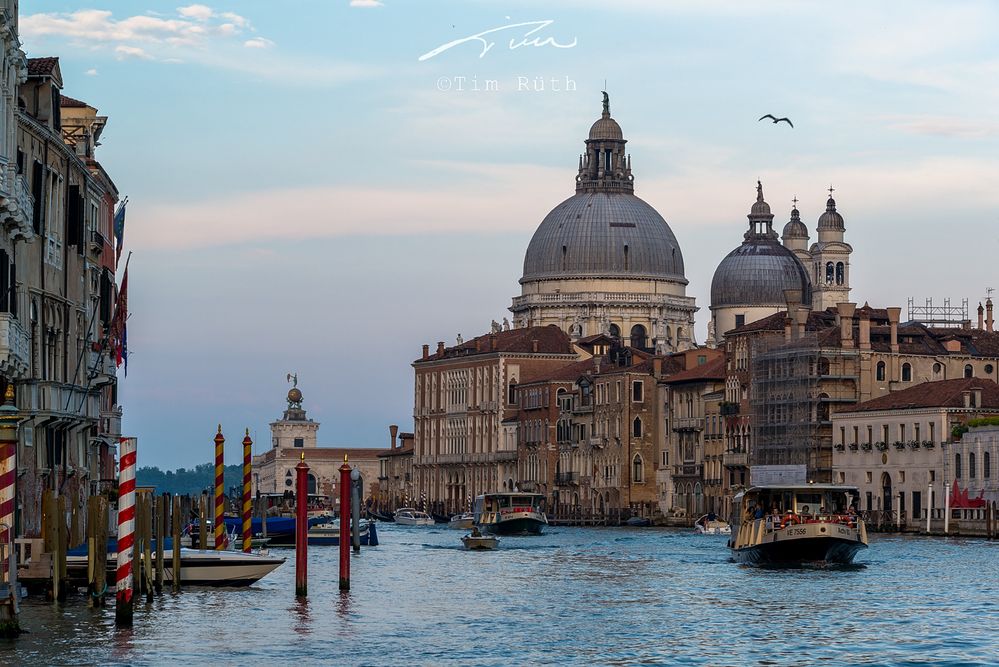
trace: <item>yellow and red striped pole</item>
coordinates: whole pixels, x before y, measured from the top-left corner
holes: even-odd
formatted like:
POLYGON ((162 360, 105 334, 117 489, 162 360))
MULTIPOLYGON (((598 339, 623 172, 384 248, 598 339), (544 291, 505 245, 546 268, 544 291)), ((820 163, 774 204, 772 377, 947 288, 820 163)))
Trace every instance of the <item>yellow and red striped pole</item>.
POLYGON ((215 444, 215 513, 214 538, 215 550, 226 550, 225 542, 227 534, 225 526, 224 515, 224 439, 220 423, 214 440, 215 444))
POLYGON ((135 517, 135 474, 137 442, 135 438, 120 438, 119 457, 117 565, 116 588, 116 625, 120 627, 132 627, 133 591, 132 554, 134 543, 135 517))
POLYGON ((250 553, 252 548, 252 535, 251 524, 252 520, 251 499, 252 446, 252 441, 247 427, 243 443, 243 475, 242 518, 242 534, 243 540, 242 551, 245 553, 250 553))
MULTIPOLYGON (((15 515, 15 490, 17 465, 16 461, 18 438, 18 430, 19 417, 15 406, 13 383, 8 383, 4 397, 4 402, 0 410, 0 544, 12 543, 15 515)), ((10 583, 9 572, 9 559, 4 557, 2 565, 3 583, 10 583)))

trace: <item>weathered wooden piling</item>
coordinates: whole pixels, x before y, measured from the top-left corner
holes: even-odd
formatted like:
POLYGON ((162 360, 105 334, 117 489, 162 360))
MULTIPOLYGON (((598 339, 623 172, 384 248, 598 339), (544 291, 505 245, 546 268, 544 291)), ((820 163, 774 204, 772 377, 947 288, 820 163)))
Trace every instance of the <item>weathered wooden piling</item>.
POLYGON ((214 519, 214 550, 224 550, 227 534, 224 519, 225 506, 224 497, 224 439, 220 423, 214 440, 215 446, 215 470, 214 503, 215 510, 214 519))
POLYGON ((131 627, 133 619, 133 596, 132 553, 134 545, 135 511, 135 484, 136 438, 120 438, 119 462, 118 542, 116 584, 116 627, 131 627))
POLYGON ((340 475, 340 528, 339 551, 339 591, 350 590, 350 552, 349 539, 350 531, 351 481, 350 477, 351 471, 346 453, 343 463, 339 469, 340 475))
POLYGON ((168 531, 171 502, 170 495, 165 493, 160 496, 158 503, 158 510, 155 517, 156 523, 156 545, 155 592, 161 595, 163 587, 165 562, 164 556, 166 535, 168 531))
POLYGON ((173 502, 173 516, 172 573, 172 588, 174 593, 180 593, 181 575, 181 554, 180 556, 182 524, 181 498, 174 495, 173 502))
POLYGON ((207 550, 207 538, 208 496, 206 492, 202 492, 199 508, 199 549, 203 550, 207 550))
POLYGON ((308 478, 309 466, 304 462, 305 455, 302 451, 300 461, 296 468, 297 476, 296 505, 296 597, 307 597, 307 557, 308 535, 308 478))
POLYGON ((138 596, 142 595, 144 582, 142 560, 143 545, 145 537, 144 532, 143 510, 144 498, 143 494, 137 493, 135 504, 135 517, 134 546, 132 554, 132 567, 134 584, 133 589, 133 601, 138 596))
POLYGON ((144 583, 143 590, 146 595, 147 602, 152 602, 154 595, 152 552, 152 518, 154 510, 155 498, 152 493, 146 493, 143 504, 143 543, 144 575, 143 579, 144 583))

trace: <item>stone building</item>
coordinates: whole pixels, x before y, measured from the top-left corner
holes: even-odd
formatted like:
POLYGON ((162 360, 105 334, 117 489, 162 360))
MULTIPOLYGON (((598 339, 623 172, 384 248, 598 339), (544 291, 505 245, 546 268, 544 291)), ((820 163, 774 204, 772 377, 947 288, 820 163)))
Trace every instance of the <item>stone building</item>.
POLYGON ((917 528, 926 519, 926 510, 944 508, 945 486, 955 481, 974 495, 996 489, 994 456, 997 449, 996 427, 975 428, 959 438, 954 429, 974 419, 999 414, 999 385, 988 378, 957 378, 926 382, 851 406, 832 415, 834 482, 858 486, 862 510, 896 513, 904 527, 917 528), (935 489, 931 503, 928 490, 931 484, 935 489))
POLYGON ((592 126, 585 142, 586 152, 580 156, 575 194, 555 207, 541 223, 530 242, 525 255, 520 296, 514 297, 511 309, 515 328, 555 324, 575 340, 603 333, 618 338, 631 347, 665 353, 692 345, 695 306, 693 297, 687 297, 682 251, 669 225, 654 208, 634 194, 634 179, 621 128, 610 114, 609 102, 605 93, 603 112, 592 126))
POLYGON ((400 433, 397 425, 390 425, 390 448, 379 454, 378 494, 374 498, 377 507, 383 511, 392 512, 413 502, 415 498, 415 482, 413 472, 414 446, 414 433, 400 433))
POLYGON ((302 405, 304 395, 297 387, 297 383, 287 394, 287 407, 281 419, 271 423, 271 447, 266 451, 253 457, 253 494, 282 494, 295 491, 296 467, 303 456, 310 469, 308 479, 309 493, 326 496, 332 506, 338 502, 339 469, 347 458, 349 465, 358 468, 365 482, 364 496, 378 498, 379 489, 380 463, 379 456, 384 450, 376 448, 338 447, 321 447, 316 443, 320 423, 309 419, 302 405))
POLYGON ((818 241, 808 247, 808 231, 795 204, 780 240, 772 226, 774 216, 763 196, 762 186, 758 181, 757 198, 748 216, 750 228, 745 234, 743 243, 724 258, 715 271, 711 288, 711 314, 709 344, 721 345, 728 331, 782 311, 786 306, 785 291, 790 290, 797 292, 801 306, 821 311, 847 301, 850 292, 849 263, 852 247, 844 241, 845 227, 843 217, 837 212, 835 200, 830 196, 817 224, 818 241))
POLYGON ((26 61, 17 92, 15 136, 17 150, 13 183, 28 190, 28 216, 14 216, 14 224, 5 224, 0 247, 0 317, 4 321, 7 364, 5 380, 15 382, 18 408, 25 418, 20 430, 18 494, 19 534, 34 536, 41 530, 41 493, 48 488, 68 497, 68 506, 82 508, 86 497, 114 483, 114 454, 120 434, 121 411, 117 401, 117 383, 110 329, 116 308, 115 255, 111 240, 111 220, 119 192, 94 155, 98 138, 107 118, 96 116, 96 109, 61 94, 63 83, 58 58, 34 58, 26 61))
POLYGON ((440 341, 434 354, 425 344, 422 357, 412 363, 415 370, 413 473, 416 479, 416 494, 434 504, 439 511, 454 511, 465 508, 468 497, 487 492, 516 489, 519 478, 517 435, 517 388, 521 381, 578 360, 581 354, 571 343, 568 335, 554 325, 498 331, 447 347, 440 341))

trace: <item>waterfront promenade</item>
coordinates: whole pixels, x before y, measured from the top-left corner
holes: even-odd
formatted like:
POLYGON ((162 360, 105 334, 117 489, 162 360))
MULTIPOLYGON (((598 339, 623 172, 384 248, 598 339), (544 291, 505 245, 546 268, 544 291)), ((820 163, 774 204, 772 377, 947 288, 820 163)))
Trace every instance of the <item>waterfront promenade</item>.
POLYGON ((697 536, 683 529, 555 528, 537 538, 503 538, 499 552, 468 553, 460 550, 459 531, 380 524, 382 544, 352 558, 352 591, 342 598, 336 589, 336 549, 309 548, 310 595, 306 603, 295 601, 291 560, 252 588, 236 590, 187 589, 179 596, 165 595, 153 602, 153 613, 137 604, 133 631, 115 631, 113 609, 91 610, 81 597, 61 607, 37 600, 26 602, 21 621, 29 633, 0 649, 2 664, 160 664, 175 660, 188 664, 472 665, 781 664, 993 664, 998 662, 999 542, 880 535, 857 557, 858 567, 840 569, 762 570, 729 563, 723 537, 697 536))

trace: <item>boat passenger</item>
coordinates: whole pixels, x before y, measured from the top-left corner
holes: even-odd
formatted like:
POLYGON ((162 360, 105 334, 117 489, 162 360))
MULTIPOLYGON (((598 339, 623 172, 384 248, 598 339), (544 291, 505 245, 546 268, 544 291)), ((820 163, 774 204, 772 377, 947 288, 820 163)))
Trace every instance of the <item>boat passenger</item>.
POLYGON ((707 515, 706 520, 708 522, 712 522, 716 521, 717 517, 716 513, 714 511, 710 511, 707 515))
POLYGON ((474 538, 482 537, 482 535, 478 528, 479 527, 473 526, 471 530, 471 537, 476 537, 474 538))
POLYGON ((761 506, 757 506, 757 507, 754 514, 754 518, 756 519, 760 519, 764 518, 764 511, 762 505, 761 506))

